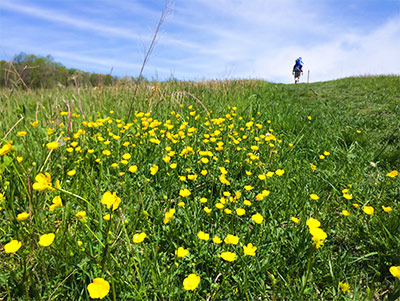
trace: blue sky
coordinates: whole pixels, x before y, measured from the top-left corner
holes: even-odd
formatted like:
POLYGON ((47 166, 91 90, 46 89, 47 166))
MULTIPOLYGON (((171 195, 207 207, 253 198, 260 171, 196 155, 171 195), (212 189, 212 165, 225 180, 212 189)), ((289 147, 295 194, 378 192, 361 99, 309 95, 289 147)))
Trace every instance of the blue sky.
MULTIPOLYGON (((255 78, 284 83, 292 82, 291 70, 296 57, 301 56, 305 64, 305 71, 310 70, 310 81, 321 81, 356 75, 379 74, 400 74, 400 0, 229 0, 175 0, 170 7, 168 15, 161 29, 155 49, 144 71, 146 78, 164 80, 172 77, 182 80, 191 80, 255 78)), ((78 68, 88 72, 110 73, 121 77, 127 75, 137 76, 144 56, 144 50, 149 44, 165 3, 161 0, 126 1, 122 0, 44 0, 40 1, 0 0, 0 59, 6 59, 5 53, 11 58, 20 52, 39 55, 50 55, 57 61, 69 68, 78 68)))

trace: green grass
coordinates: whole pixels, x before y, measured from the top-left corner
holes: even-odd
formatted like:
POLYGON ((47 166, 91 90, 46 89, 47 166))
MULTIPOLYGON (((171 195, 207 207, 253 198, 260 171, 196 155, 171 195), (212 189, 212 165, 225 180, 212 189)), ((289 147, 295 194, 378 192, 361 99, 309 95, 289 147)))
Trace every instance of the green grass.
POLYGON ((388 271, 391 266, 400 266, 399 177, 388 177, 387 173, 400 168, 400 78, 393 76, 349 78, 329 82, 292 85, 273 84, 260 81, 230 81, 149 83, 140 87, 133 106, 135 113, 130 120, 125 120, 135 87, 116 87, 79 90, 69 89, 1 92, 0 138, 5 137, 0 148, 11 142, 12 150, 0 156, 0 192, 3 196, 0 214, 0 299, 89 299, 88 285, 96 278, 106 279, 111 288, 105 299, 179 299, 205 300, 288 299, 296 300, 395 299, 400 295, 399 280, 388 271), (306 222, 311 217, 320 221, 320 228, 328 235, 321 246, 316 248, 306 222), (33 190, 36 175, 46 172, 50 174, 53 188, 58 180, 62 189, 33 190), (105 191, 114 192, 122 200, 115 212, 101 203, 105 191), (182 282, 191 273, 200 276, 200 284, 192 291, 185 290, 182 282), (13 239, 20 241, 23 245, 16 253, 6 253, 3 247, 13 239), (49 247, 38 245, 40 235, 53 232, 56 238, 49 247), (212 239, 216 235, 223 240, 229 234, 239 237, 239 244, 214 243, 212 239), (242 246, 250 243, 257 247, 255 256, 246 255, 242 246), (61 196, 63 206, 49 211, 55 196, 61 196), (220 255, 227 251, 237 254, 233 262, 223 260, 220 255), (179 246, 190 252, 183 259, 174 255, 179 246), (134 244, 133 235, 144 232, 145 240, 134 244), (165 213, 173 208, 175 212, 171 220, 164 224, 165 213), (211 235, 208 241, 200 240, 197 235, 201 230, 211 235), (61 141, 57 149, 51 150, 45 145, 53 141, 61 141), (251 217, 257 213, 263 216, 261 224, 255 223, 251 217), (222 167, 226 168, 229 185, 221 179, 222 167), (30 214, 24 222, 16 218, 22 211, 30 214), (349 284, 350 290, 343 294, 339 282, 349 284), (362 209, 371 205, 375 212, 368 216, 362 209), (88 216, 81 220, 75 214, 85 210, 88 216), (187 198, 179 194, 186 188, 192 193, 187 198), (343 189, 348 189, 352 199, 343 197, 343 189), (236 215, 237 208, 245 209, 245 215, 236 215), (158 171, 152 175, 150 167, 158 165, 158 171), (108 222, 102 217, 107 214, 114 215, 108 222), (392 207, 392 212, 385 212, 381 206, 392 207), (268 196, 260 197, 263 190, 271 191, 268 196), (128 171, 132 165, 138 166, 135 173, 128 171), (319 200, 310 199, 310 194, 318 194, 319 200), (24 138, 17 135, 22 131, 28 132, 24 138), (258 178, 273 171, 272 177, 258 178), (347 210, 351 216, 344 216, 341 210, 347 210), (298 224, 292 221, 291 216, 300 219, 298 224), (199 151, 213 152, 209 157, 199 151), (39 120, 36 128, 29 123, 39 120), (66 174, 75 169, 75 176, 66 174), (129 152, 131 159, 122 158, 129 152), (224 209, 215 207, 222 202, 224 209))

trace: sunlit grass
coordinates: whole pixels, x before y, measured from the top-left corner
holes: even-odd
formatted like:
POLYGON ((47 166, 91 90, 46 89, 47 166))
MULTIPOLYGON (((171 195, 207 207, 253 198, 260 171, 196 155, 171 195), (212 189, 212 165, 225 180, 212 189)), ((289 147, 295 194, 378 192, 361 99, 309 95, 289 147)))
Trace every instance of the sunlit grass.
POLYGON ((4 91, 1 129, 6 136, 0 147, 0 239, 1 245, 0 298, 42 299, 47 298, 73 299, 100 298, 121 300, 170 299, 186 298, 195 300, 294 299, 364 299, 388 296, 395 299, 399 293, 400 239, 398 158, 392 154, 396 153, 399 101, 391 85, 400 81, 397 77, 352 79, 309 85, 284 86, 255 81, 188 83, 175 82, 146 84, 140 88, 131 120, 125 120, 133 90, 128 87, 81 90, 81 104, 72 90, 35 91, 31 93, 4 91), (381 140, 392 135, 392 141, 381 140), (379 123, 379 114, 385 115, 379 123), (375 85, 372 90, 366 83, 375 85))

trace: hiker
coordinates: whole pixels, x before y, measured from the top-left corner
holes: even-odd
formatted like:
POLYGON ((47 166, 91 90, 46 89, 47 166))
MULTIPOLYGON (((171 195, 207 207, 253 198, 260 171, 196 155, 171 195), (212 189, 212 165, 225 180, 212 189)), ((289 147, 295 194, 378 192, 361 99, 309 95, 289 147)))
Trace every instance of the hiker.
POLYGON ((302 68, 304 64, 301 57, 300 57, 296 59, 295 64, 293 68, 292 75, 294 75, 294 79, 295 83, 298 83, 300 79, 300 72, 303 76, 303 72, 302 68))

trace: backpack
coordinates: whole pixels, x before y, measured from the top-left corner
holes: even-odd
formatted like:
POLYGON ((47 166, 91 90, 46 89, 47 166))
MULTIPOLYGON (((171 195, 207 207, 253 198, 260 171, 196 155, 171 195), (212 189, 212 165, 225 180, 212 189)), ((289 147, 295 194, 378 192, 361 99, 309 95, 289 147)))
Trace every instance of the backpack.
POLYGON ((301 58, 297 58, 299 59, 296 59, 294 68, 293 69, 298 71, 302 71, 303 61, 302 63, 301 58))

